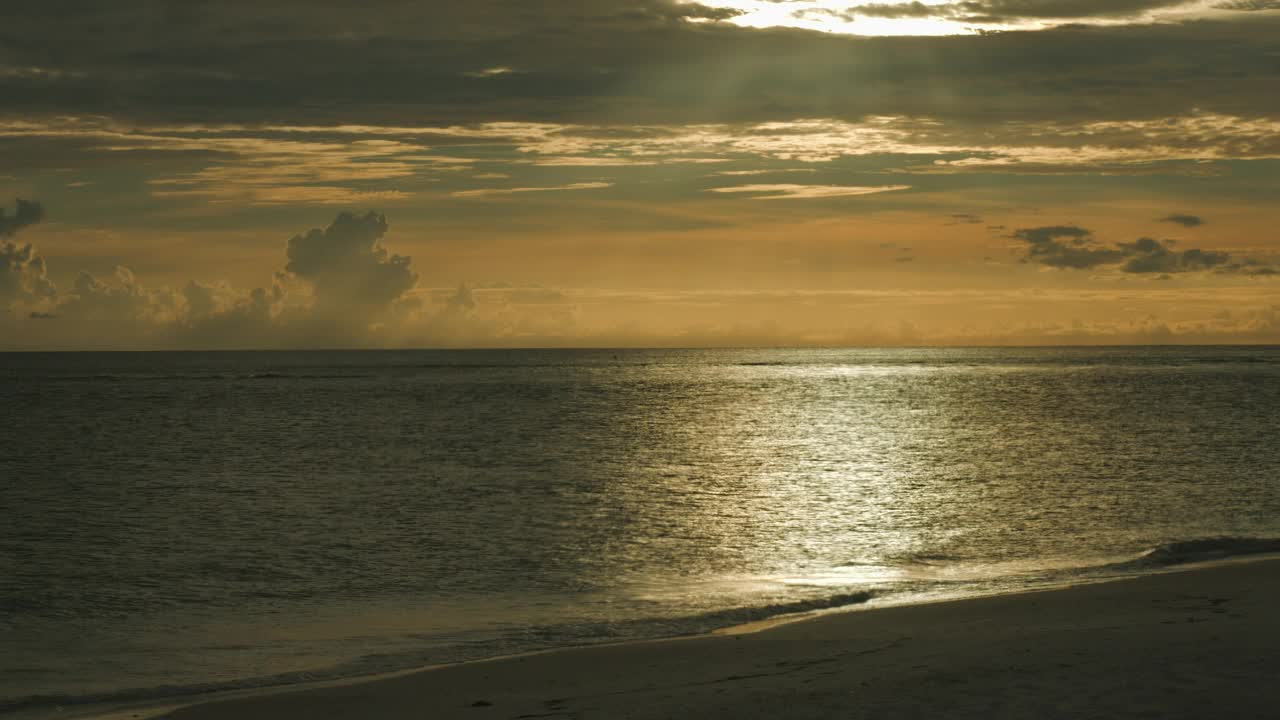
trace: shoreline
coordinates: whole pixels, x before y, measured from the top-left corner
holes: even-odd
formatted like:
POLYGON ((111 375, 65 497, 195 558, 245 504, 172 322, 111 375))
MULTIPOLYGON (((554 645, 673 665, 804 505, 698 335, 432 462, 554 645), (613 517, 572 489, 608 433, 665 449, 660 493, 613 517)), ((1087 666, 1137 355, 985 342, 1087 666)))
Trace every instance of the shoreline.
MULTIPOLYGON (((618 675, 647 678, 646 686, 661 688, 683 675, 672 670, 689 663, 686 657, 701 658, 695 665, 705 668, 722 667, 728 678, 769 677, 769 673, 743 673, 753 662, 738 655, 726 657, 723 648, 728 643, 751 646, 760 663, 837 663, 838 659, 808 657, 796 638, 874 636, 886 639, 885 626, 901 626, 904 631, 933 616, 951 616, 962 625, 983 614, 988 625, 992 609, 1064 604, 1055 614, 1059 621, 1079 613, 1071 608, 1073 601, 1106 596, 1123 606, 1125 599, 1149 594, 1183 596, 1218 592, 1210 580, 1223 579, 1237 589, 1264 584, 1280 594, 1280 558, 1272 554, 1232 557, 1174 567, 1154 573, 1092 580, 1077 584, 887 606, 859 605, 781 616, 695 635, 558 648, 304 684, 226 691, 202 695, 68 712, 59 716, 114 720, 164 717, 185 720, 217 720, 224 717, 311 717, 338 698, 363 698, 349 713, 330 717, 429 717, 516 717, 501 710, 476 715, 480 711, 532 703, 540 688, 525 676, 544 677, 548 693, 566 677, 596 676, 611 666, 618 675), (637 662, 658 657, 657 665, 637 662)), ((592 686, 610 698, 620 692, 603 678, 577 683, 589 698, 592 686)), ((1023 622, 1020 631, 1033 634, 1044 628, 1023 622)), ((1266 620, 1273 637, 1280 637, 1280 624, 1266 620)), ((1160 644, 1161 632, 1147 639, 1152 647, 1160 644)), ((872 655, 890 650, 889 644, 879 650, 867 649, 872 655)), ((633 687, 627 694, 646 695, 633 687)), ((679 715, 682 704, 668 709, 679 715)), ((814 651, 830 643, 816 642, 814 651)), ((1235 598, 1218 598, 1224 605, 1235 598)), ((1265 637, 1266 629, 1251 634, 1265 637)), ((637 708, 614 708, 634 713, 637 708)), ((815 679, 803 683, 812 689, 815 679)), ((624 716, 650 717, 643 713, 624 716)), ((544 710, 524 715, 547 714, 544 710)))

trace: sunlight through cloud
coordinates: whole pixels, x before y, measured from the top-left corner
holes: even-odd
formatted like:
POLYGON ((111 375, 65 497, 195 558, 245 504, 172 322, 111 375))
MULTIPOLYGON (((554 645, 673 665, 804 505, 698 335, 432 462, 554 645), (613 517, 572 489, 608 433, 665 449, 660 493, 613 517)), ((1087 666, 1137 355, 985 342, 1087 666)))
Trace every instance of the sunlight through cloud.
POLYGON ((793 0, 786 2, 771 0, 709 0, 702 5, 738 12, 727 21, 743 27, 759 28, 786 27, 831 33, 870 36, 935 36, 969 34, 1007 30, 1039 30, 1070 24, 1108 25, 1136 22, 1171 21, 1222 14, 1223 4, 1209 0, 1130 0, 1109 5, 1102 3, 1050 4, 1031 2, 1006 2, 939 0, 793 0))
POLYGON ((752 184, 748 185, 710 189, 710 192, 723 193, 760 193, 755 199, 765 200, 774 199, 806 199, 857 196, 911 189, 909 185, 875 186, 849 186, 782 184, 752 184))

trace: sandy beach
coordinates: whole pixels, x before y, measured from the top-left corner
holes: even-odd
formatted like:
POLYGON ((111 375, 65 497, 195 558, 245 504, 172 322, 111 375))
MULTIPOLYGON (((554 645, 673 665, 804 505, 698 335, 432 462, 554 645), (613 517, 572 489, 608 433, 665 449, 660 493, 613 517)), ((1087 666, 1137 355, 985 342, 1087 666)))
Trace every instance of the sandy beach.
POLYGON ((445 667, 340 686, 289 691, 195 704, 164 715, 175 720, 277 720, 293 718, 457 718, 471 720, 527 718, 968 718, 1018 717, 1273 718, 1280 712, 1280 560, 1267 559, 1058 590, 826 615, 750 633, 574 649, 445 667))

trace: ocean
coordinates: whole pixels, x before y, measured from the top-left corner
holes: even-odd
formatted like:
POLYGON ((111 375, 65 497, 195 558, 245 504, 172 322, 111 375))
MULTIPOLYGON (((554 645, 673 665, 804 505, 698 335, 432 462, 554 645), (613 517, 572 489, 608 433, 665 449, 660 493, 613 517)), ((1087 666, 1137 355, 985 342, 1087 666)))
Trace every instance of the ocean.
POLYGON ((791 613, 862 608, 1058 585, 1169 570, 1187 562, 1280 550, 1280 347, 1159 348, 380 351, 0 354, 0 716, 63 717, 77 708, 346 677, 562 646, 699 633, 791 613))

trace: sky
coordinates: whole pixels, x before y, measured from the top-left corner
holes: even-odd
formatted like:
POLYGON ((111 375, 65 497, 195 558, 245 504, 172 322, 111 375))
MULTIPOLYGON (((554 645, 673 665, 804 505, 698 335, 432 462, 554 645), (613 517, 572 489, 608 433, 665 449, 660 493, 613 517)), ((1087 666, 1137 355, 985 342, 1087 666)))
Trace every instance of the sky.
POLYGON ((1275 0, 704 0, 273 1, 58 0, 4 9, 0 28, 0 349, 220 349, 227 348, 1021 345, 1280 342, 1280 3, 1275 0))

